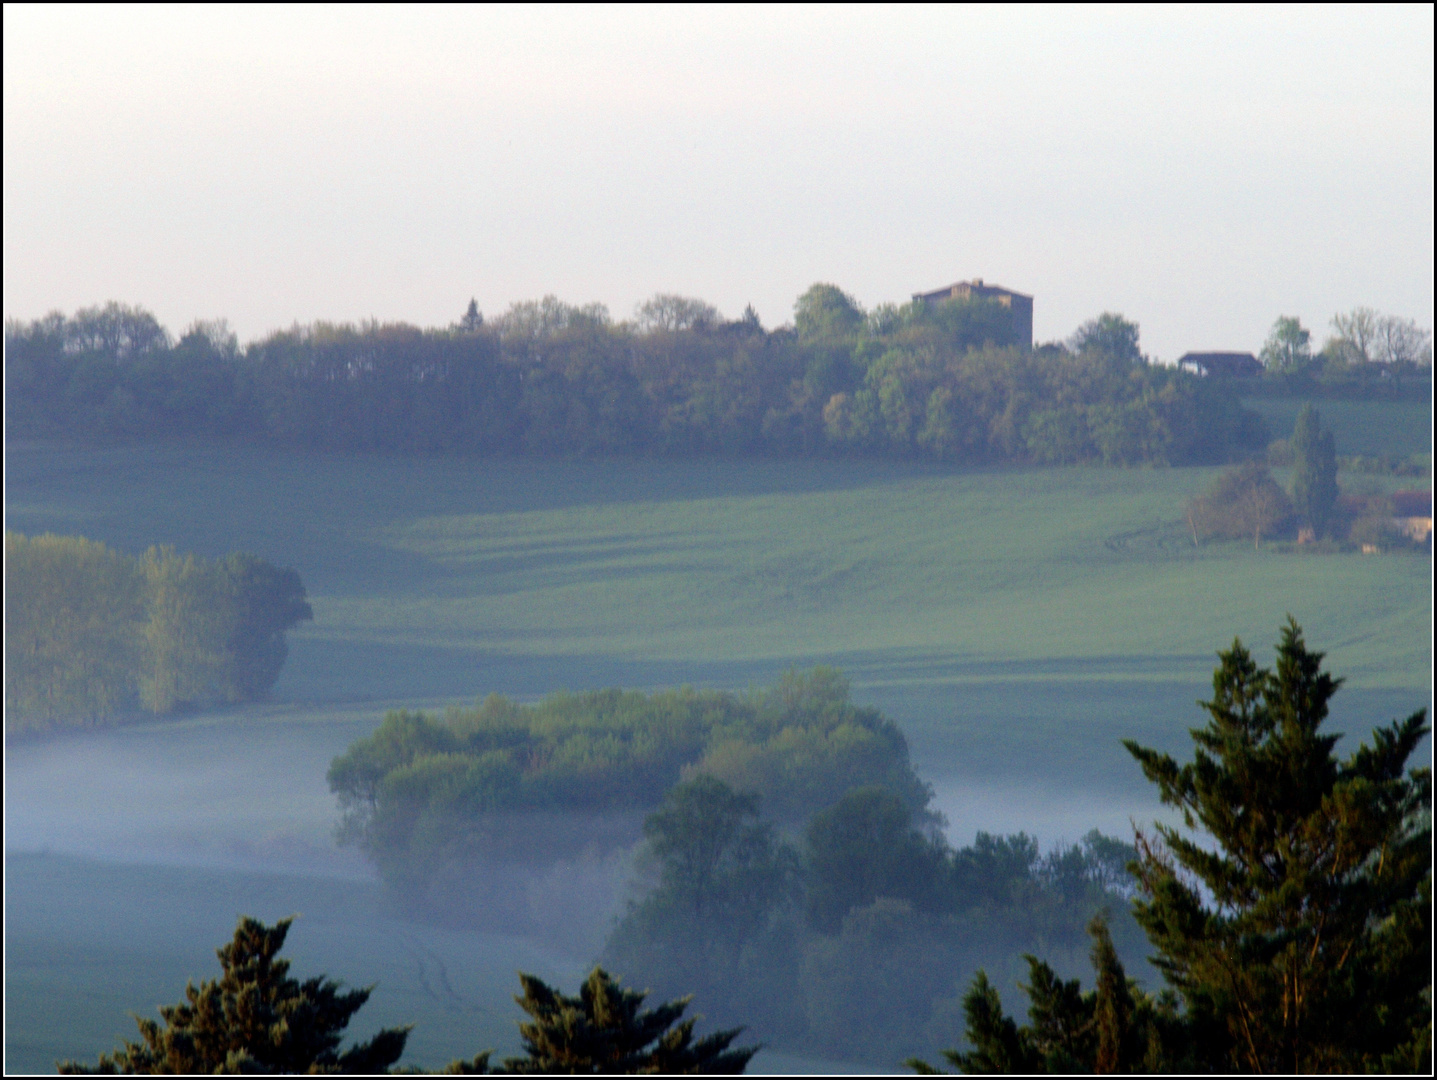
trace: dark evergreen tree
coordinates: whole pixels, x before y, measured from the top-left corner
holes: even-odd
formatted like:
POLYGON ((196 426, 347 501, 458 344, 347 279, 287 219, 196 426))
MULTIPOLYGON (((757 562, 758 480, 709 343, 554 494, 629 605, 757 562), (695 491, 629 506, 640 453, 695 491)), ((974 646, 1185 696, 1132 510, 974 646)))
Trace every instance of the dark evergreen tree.
POLYGON ((1281 636, 1275 671, 1259 668, 1239 641, 1219 657, 1207 727, 1191 732, 1197 745, 1194 761, 1180 766, 1170 756, 1126 742, 1166 804, 1177 807, 1190 834, 1158 824, 1158 838, 1139 836, 1137 917, 1159 952, 1154 961, 1183 999, 1200 1064, 1214 1070, 1266 1072, 1431 1071, 1431 770, 1403 770, 1427 730, 1424 710, 1374 731, 1372 740, 1341 761, 1332 752, 1340 736, 1320 731, 1341 680, 1321 671, 1322 654, 1308 651, 1299 628, 1290 618, 1281 636))
MULTIPOLYGON (((524 995, 515 999, 532 1020, 519 1023, 526 1056, 508 1058, 493 1072, 508 1074, 741 1074, 759 1047, 731 1049, 730 1045, 743 1029, 722 1030, 696 1040, 693 1034, 695 1019, 680 1020, 691 999, 686 998, 646 1010, 641 1007, 647 994, 623 988, 604 969, 595 967, 576 997, 565 996, 531 975, 520 973, 524 995)), ((454 1061, 444 1071, 452 1075, 489 1072, 487 1052, 467 1061, 454 1061)))
MULTIPOLYGON (((1185 1032, 1177 1011, 1177 999, 1169 992, 1154 998, 1130 982, 1113 946, 1105 918, 1099 914, 1087 928, 1094 942, 1091 955, 1096 977, 1095 989, 1083 993, 1077 980, 1061 981, 1047 964, 1028 954, 1030 982, 1023 987, 1030 999, 1029 1024, 1021 1027, 1003 1012, 999 994, 981 970, 963 1001, 970 1051, 944 1050, 944 1057, 963 1073, 1121 1073, 1170 1071, 1187 1065, 1185 1032)), ((929 1063, 915 1058, 906 1063, 922 1075, 938 1073, 929 1063)))
POLYGON ((60 1073, 142 1074, 253 1073, 273 1074, 290 1073, 363 1074, 386 1072, 403 1054, 409 1028, 383 1029, 371 1040, 338 1053, 344 1029, 369 997, 373 987, 345 991, 336 982, 320 976, 301 983, 288 976, 289 961, 278 958, 293 919, 283 919, 271 927, 246 916, 240 920, 231 943, 217 950, 223 973, 221 979, 186 985, 186 1003, 160 1007, 164 1025, 136 1016, 142 1043, 124 1041, 121 1050, 102 1055, 94 1068, 71 1061, 58 1063, 60 1073))
POLYGON ((1304 405, 1298 416, 1292 439, 1294 466, 1292 481, 1292 500, 1294 509, 1301 523, 1312 529, 1315 538, 1319 538, 1328 530, 1338 496, 1337 467, 1333 433, 1321 429, 1319 412, 1309 403, 1304 405))
POLYGON ((484 325, 483 317, 477 304, 477 299, 471 298, 465 313, 458 324, 458 329, 464 333, 477 333, 484 325))

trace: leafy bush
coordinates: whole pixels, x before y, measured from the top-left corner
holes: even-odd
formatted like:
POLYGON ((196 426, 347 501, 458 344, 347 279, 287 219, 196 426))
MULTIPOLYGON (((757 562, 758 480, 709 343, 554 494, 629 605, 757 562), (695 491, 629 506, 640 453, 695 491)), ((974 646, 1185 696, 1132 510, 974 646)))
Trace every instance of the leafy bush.
POLYGON ((1240 539, 1252 536, 1255 548, 1259 546, 1262 538, 1280 535, 1293 521, 1293 506, 1287 495, 1271 476, 1266 466, 1257 462, 1249 462, 1237 468, 1226 470, 1205 493, 1188 501, 1187 518, 1195 538, 1240 539))

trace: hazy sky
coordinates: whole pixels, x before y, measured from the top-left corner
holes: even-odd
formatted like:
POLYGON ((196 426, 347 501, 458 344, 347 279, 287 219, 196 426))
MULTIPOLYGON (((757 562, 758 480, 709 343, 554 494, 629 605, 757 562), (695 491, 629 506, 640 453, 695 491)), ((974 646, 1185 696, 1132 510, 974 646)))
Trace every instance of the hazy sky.
POLYGON ((1321 336, 1332 313, 1361 304, 1433 322, 1433 8, 1333 9, 909 9, 77 8, 4 6, 4 315, 24 318, 112 299, 147 305, 174 331, 198 317, 227 316, 244 341, 297 320, 400 319, 426 325, 453 322, 473 295, 487 315, 548 292, 573 302, 603 301, 618 318, 656 290, 703 296, 732 316, 752 302, 768 326, 788 321, 795 297, 814 281, 833 281, 870 306, 975 275, 1035 295, 1035 337, 1066 337, 1084 318, 1113 309, 1141 322, 1145 350, 1168 360, 1191 348, 1257 349, 1276 315, 1297 314, 1321 336))

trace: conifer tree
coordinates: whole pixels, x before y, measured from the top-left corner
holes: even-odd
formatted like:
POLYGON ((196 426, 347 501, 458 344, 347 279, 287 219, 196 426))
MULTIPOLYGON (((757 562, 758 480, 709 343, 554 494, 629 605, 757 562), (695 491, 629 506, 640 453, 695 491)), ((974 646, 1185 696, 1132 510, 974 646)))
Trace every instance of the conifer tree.
MULTIPOLYGON (((1048 964, 1028 954, 1030 981, 1023 988, 1030 998, 1029 1024, 1021 1027, 1003 1012, 999 994, 980 970, 964 1000, 969 1051, 944 1050, 944 1058, 963 1073, 1052 1074, 1172 1071, 1186 1064, 1182 1022, 1177 1013, 1177 1000, 1169 993, 1154 998, 1129 981, 1114 948, 1104 915, 1098 914, 1087 927, 1094 944, 1090 955, 1096 973, 1096 989, 1083 993, 1078 980, 1060 980, 1048 964)), ((916 1057, 906 1063, 920 1074, 933 1075, 939 1071, 916 1057)))
POLYGON ((1337 472, 1334 437, 1330 431, 1322 431, 1319 412, 1309 403, 1304 405, 1297 418, 1292 441, 1294 468, 1292 483, 1292 499, 1294 508, 1301 522, 1312 529, 1315 537, 1321 537, 1329 526, 1338 495, 1337 472))
POLYGON ((1281 636, 1275 672, 1258 667, 1239 641, 1219 657, 1207 727, 1191 732, 1197 745, 1194 761, 1180 766, 1170 756, 1126 742, 1166 804, 1177 807, 1190 834, 1159 824, 1157 839, 1139 834, 1135 914, 1159 952, 1154 961, 1184 1000, 1193 1045, 1207 1069, 1257 1072, 1430 1071, 1431 1057, 1431 768, 1404 768, 1427 729, 1424 710, 1374 731, 1372 740, 1341 761, 1332 752, 1340 736, 1320 731, 1341 680, 1321 671, 1322 654, 1308 651, 1298 625, 1290 619, 1281 636))
MULTIPOLYGON (((729 1049, 742 1028, 716 1032, 694 1041, 695 1018, 680 1021, 691 999, 685 998, 647 1010, 640 1009, 646 994, 621 987, 607 972, 597 966, 582 986, 578 998, 562 995, 534 976, 520 973, 524 994, 514 999, 532 1019, 519 1025, 526 1056, 506 1059, 497 1074, 742 1074, 758 1047, 729 1049)), ((445 1071, 452 1074, 488 1072, 488 1052, 471 1060, 452 1062, 445 1071)))
POLYGON ((370 996, 372 987, 343 991, 339 984, 322 976, 300 982, 288 977, 289 961, 278 957, 293 919, 283 919, 271 927, 249 917, 240 918, 232 943, 217 950, 223 973, 221 979, 186 985, 186 1003, 159 1008, 165 1025, 136 1016, 142 1043, 124 1041, 121 1050, 102 1055, 94 1068, 71 1061, 58 1063, 60 1073, 140 1074, 251 1073, 273 1074, 286 1073, 364 1074, 385 1072, 403 1053, 409 1029, 383 1029, 371 1040, 337 1052, 345 1027, 370 996))

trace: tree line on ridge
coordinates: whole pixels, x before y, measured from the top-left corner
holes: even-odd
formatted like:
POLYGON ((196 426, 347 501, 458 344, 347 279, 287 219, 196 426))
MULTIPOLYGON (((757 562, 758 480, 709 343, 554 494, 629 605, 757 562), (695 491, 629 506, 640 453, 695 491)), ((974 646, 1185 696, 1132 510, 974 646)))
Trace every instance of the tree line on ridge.
POLYGON ((1140 352, 1137 324, 1107 313, 1083 325, 1068 342, 1020 348, 1009 308, 978 298, 864 308, 836 286, 818 283, 798 298, 792 325, 766 330, 751 309, 729 321, 703 301, 662 294, 641 305, 634 320, 615 322, 601 305, 573 306, 551 297, 517 304, 490 322, 474 306, 452 326, 427 330, 405 324, 311 324, 273 333, 242 348, 223 322, 196 322, 175 341, 150 312, 116 303, 6 325, 6 411, 11 435, 89 440, 223 437, 326 450, 482 454, 856 454, 966 462, 1200 464, 1242 459, 1267 444, 1264 423, 1221 384, 1151 362, 1140 352))

